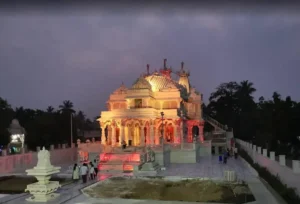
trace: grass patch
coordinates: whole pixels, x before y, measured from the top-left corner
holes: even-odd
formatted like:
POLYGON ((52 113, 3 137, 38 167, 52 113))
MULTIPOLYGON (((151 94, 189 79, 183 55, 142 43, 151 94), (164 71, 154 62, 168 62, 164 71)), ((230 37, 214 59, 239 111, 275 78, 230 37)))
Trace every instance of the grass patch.
POLYGON ((234 203, 241 203, 250 202, 255 200, 247 185, 238 184, 240 185, 224 183, 218 183, 211 181, 201 181, 196 179, 177 181, 167 181, 159 178, 147 179, 115 179, 109 179, 92 188, 85 190, 86 193, 95 198, 112 198, 116 197, 120 198, 129 199, 155 200, 172 201, 209 202, 234 203))
POLYGON ((296 192, 297 191, 293 188, 288 187, 287 185, 283 184, 279 177, 272 174, 264 167, 262 167, 258 164, 253 162, 252 158, 250 157, 246 151, 241 148, 239 144, 236 144, 239 149, 239 155, 245 159, 258 173, 260 177, 270 184, 275 191, 289 204, 298 204, 300 203, 300 199, 296 192))
MULTIPOLYGON (((37 182, 36 178, 31 176, 23 176, 25 177, 17 176, 3 176, 5 177, 0 177, 0 193, 3 194, 15 194, 24 193, 25 190, 28 184, 31 184, 37 182)), ((59 181, 61 185, 64 185, 72 182, 72 180, 67 178, 54 177, 49 180, 51 181, 59 181)))

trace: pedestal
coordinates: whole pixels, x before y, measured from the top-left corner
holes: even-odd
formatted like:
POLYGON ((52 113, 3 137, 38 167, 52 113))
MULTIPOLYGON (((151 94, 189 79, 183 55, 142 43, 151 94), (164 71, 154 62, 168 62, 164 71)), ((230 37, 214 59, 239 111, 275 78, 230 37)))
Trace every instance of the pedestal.
POLYGON ((52 200, 58 197, 59 195, 58 193, 54 193, 60 186, 58 181, 51 181, 47 184, 41 184, 37 182, 32 184, 27 185, 25 192, 28 192, 33 195, 25 200, 33 202, 47 202, 52 200))

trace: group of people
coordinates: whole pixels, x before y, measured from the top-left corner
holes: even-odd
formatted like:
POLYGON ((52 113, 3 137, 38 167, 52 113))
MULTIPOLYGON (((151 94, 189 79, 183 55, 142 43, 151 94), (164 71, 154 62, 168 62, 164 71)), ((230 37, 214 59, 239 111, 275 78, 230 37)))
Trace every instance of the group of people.
POLYGON ((236 147, 233 151, 232 147, 231 149, 227 148, 224 152, 223 150, 223 154, 220 154, 219 157, 219 163, 223 163, 225 164, 227 163, 227 159, 234 155, 235 159, 237 159, 237 149, 236 147))
POLYGON ((74 164, 72 178, 73 180, 78 181, 79 181, 81 176, 83 183, 86 183, 89 178, 89 180, 93 180, 97 177, 98 171, 97 162, 95 159, 94 162, 85 163, 81 166, 79 166, 76 164, 74 164))

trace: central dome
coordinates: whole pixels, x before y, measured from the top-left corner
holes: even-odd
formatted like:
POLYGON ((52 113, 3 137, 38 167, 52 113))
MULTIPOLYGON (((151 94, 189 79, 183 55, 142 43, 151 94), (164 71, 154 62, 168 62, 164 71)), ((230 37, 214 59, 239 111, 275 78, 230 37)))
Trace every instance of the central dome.
POLYGON ((144 77, 140 77, 140 79, 139 77, 133 85, 132 85, 131 89, 147 89, 151 90, 152 89, 151 85, 144 77))

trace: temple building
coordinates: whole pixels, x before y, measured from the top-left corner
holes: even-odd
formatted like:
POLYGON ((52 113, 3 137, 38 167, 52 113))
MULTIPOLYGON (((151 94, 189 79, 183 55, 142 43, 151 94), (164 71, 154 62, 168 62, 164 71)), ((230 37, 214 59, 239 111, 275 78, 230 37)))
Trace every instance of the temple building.
POLYGON ((193 140, 197 140, 201 142, 204 140, 203 133, 204 121, 202 117, 202 96, 195 88, 191 86, 189 78, 190 74, 182 61, 180 70, 174 73, 171 67, 167 66, 167 60, 165 59, 162 68, 157 71, 150 72, 150 65, 146 66, 146 73, 144 73, 135 81, 131 87, 127 87, 122 83, 120 87, 115 90, 109 97, 107 104, 107 111, 101 111, 100 125, 102 130, 101 137, 101 143, 114 146, 120 145, 123 140, 129 145, 135 146, 154 145, 158 145, 163 141, 169 143, 179 144, 182 142, 193 142, 193 140), (171 76, 176 74, 176 79, 171 76), (165 138, 162 141, 161 137, 165 138))

